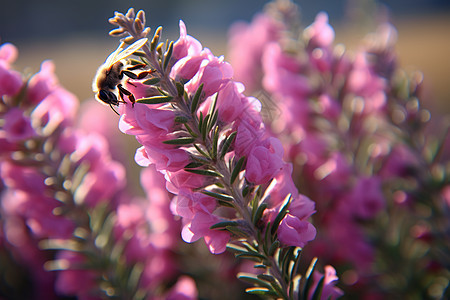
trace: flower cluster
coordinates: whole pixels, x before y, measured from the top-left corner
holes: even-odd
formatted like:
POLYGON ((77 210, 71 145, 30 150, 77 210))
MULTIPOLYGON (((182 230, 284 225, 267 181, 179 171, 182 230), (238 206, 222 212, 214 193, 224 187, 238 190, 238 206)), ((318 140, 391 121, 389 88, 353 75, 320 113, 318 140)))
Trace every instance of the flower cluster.
POLYGON ((107 140, 99 133, 84 131, 74 126, 78 104, 76 97, 60 86, 53 72, 54 67, 51 61, 45 61, 38 73, 24 80, 24 76, 10 67, 17 55, 17 49, 9 43, 0 46, 0 88, 1 92, 0 113, 2 124, 0 128, 1 149, 0 154, 0 173, 3 182, 1 200, 1 253, 10 253, 11 258, 17 265, 1 274, 9 279, 10 293, 18 298, 41 299, 57 299, 62 296, 75 296, 79 299, 100 299, 106 297, 160 299, 193 299, 197 297, 196 287, 192 279, 186 276, 181 277, 172 251, 179 233, 179 224, 172 217, 169 206, 169 196, 165 190, 163 176, 147 168, 141 176, 148 199, 139 199, 129 196, 125 190, 125 168, 118 162, 111 159, 107 140), (24 267, 23 277, 27 278, 32 288, 20 289, 20 276, 14 272, 24 267))
POLYGON ((346 285, 365 286, 359 291, 368 296, 368 290, 402 295, 420 293, 429 287, 428 276, 437 284, 444 268, 423 271, 419 265, 443 265, 444 258, 432 255, 421 258, 405 249, 409 243, 434 251, 441 247, 448 250, 448 245, 439 244, 439 236, 445 235, 447 209, 443 195, 448 186, 448 170, 444 171, 446 161, 440 158, 447 137, 433 136, 434 140, 424 140, 425 123, 429 120, 429 112, 421 107, 419 96, 421 77, 416 73, 411 75, 397 67, 395 51, 396 32, 392 25, 384 23, 353 53, 334 43, 335 32, 328 22, 328 15, 320 12, 313 23, 305 28, 292 26, 296 7, 289 1, 276 1, 268 6, 265 12, 256 16, 251 24, 240 24, 231 30, 230 47, 231 63, 240 67, 234 76, 253 87, 252 93, 266 95, 265 110, 280 117, 266 120, 274 135, 279 137, 286 149, 285 158, 294 165, 293 179, 303 193, 316 200, 316 213, 313 217, 319 235, 306 250, 337 267, 344 276, 346 285), (388 264, 381 266, 380 261, 388 261, 388 248, 405 258, 395 264, 413 266, 415 275, 404 274, 388 264), (412 230, 418 226, 434 237, 424 244, 409 232, 404 233, 399 223, 412 230), (420 211, 423 204, 434 212, 436 220, 430 222, 420 211), (406 279, 394 288, 385 282, 399 280, 394 277, 406 279), (262 38, 251 40, 250 46, 246 47, 250 35, 262 38), (377 286, 373 284, 373 278, 381 273, 386 277, 378 276, 377 286))
POLYGON ((146 41, 150 30, 145 27, 145 14, 140 10, 136 15, 131 8, 126 14, 116 13, 109 23, 118 26, 110 34, 123 37, 122 41, 132 45, 118 50, 118 57, 132 54, 141 59, 128 59, 122 69, 123 74, 129 78, 122 83, 119 127, 122 132, 134 136, 142 146, 136 151, 135 159, 138 164, 146 167, 152 165, 165 176, 167 190, 176 195, 171 204, 172 213, 181 217, 183 225, 182 238, 188 243, 203 238, 211 253, 218 254, 224 252, 227 246, 237 252, 237 257, 250 258, 258 262, 257 267, 265 270, 264 274, 241 277, 261 286, 247 291, 251 293, 273 295, 287 298, 300 293, 295 267, 299 258, 300 249, 316 237, 316 229, 308 220, 315 211, 314 202, 297 191, 292 179, 292 166, 283 161, 284 150, 280 141, 269 134, 260 115, 261 104, 256 98, 244 96, 244 85, 233 80, 233 68, 221 57, 216 57, 197 40, 187 34, 185 24, 180 20, 180 37, 176 42, 160 43, 161 28, 157 29, 152 39, 146 41), (139 74, 130 74, 130 70, 142 69, 139 74))

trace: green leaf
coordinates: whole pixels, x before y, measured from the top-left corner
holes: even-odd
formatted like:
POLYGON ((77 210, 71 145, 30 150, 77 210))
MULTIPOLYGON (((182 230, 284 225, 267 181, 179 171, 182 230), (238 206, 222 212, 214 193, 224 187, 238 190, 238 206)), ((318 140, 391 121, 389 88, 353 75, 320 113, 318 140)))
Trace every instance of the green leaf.
POLYGON ((183 168, 188 169, 197 168, 203 166, 204 164, 200 162, 192 162, 188 164, 183 168))
POLYGON ((185 93, 184 86, 181 82, 177 81, 175 83, 177 89, 177 93, 179 97, 182 97, 184 94, 185 93))
POLYGON ((175 118, 175 122, 178 123, 186 124, 189 120, 187 117, 183 116, 176 116, 175 118))
POLYGON ((199 145, 195 144, 192 145, 197 149, 197 150, 200 154, 207 158, 211 158, 210 157, 206 152, 201 149, 199 145))
POLYGON ((226 246, 228 250, 230 250, 242 253, 247 251, 248 250, 240 246, 234 244, 228 243, 230 244, 226 244, 228 245, 226 246))
POLYGON ((270 247, 268 252, 269 256, 273 256, 275 252, 280 246, 280 243, 277 239, 275 242, 274 241, 270 247))
POLYGON ((148 85, 154 85, 160 82, 161 79, 157 77, 153 77, 153 78, 148 79, 142 82, 143 84, 148 85))
POLYGON ((163 69, 166 70, 167 70, 168 65, 173 52, 173 46, 174 42, 172 40, 169 44, 168 49, 165 54, 164 57, 163 69))
MULTIPOLYGON (((232 226, 226 226, 225 230, 226 229, 231 233, 244 238, 248 238, 249 236, 249 234, 241 229, 240 227, 232 226)), ((248 255, 248 252, 247 253, 248 255)))
POLYGON ((202 124, 201 129, 202 137, 203 141, 205 141, 208 133, 207 125, 209 120, 211 116, 208 114, 207 114, 204 119, 202 124))
POLYGON ((258 277, 256 278, 258 278, 267 282, 271 283, 276 282, 276 280, 273 276, 266 274, 260 274, 256 276, 258 277))
POLYGON ((128 280, 127 285, 128 290, 133 291, 137 290, 140 279, 142 274, 144 270, 144 267, 142 263, 136 263, 133 267, 128 277, 127 276, 128 280))
POLYGON ((231 202, 226 201, 218 200, 218 204, 221 206, 233 208, 235 208, 234 204, 231 202))
POLYGON ((278 214, 275 219, 272 225, 271 232, 273 236, 277 231, 278 228, 281 221, 286 215, 287 214, 289 205, 292 198, 292 195, 290 194, 288 195, 287 195, 284 201, 284 203, 278 214))
POLYGON ((258 285, 266 288, 271 290, 272 289, 271 285, 267 283, 267 282, 260 279, 253 274, 241 272, 237 274, 237 277, 238 279, 254 285, 258 285))
POLYGON ((206 190, 201 192, 206 195, 207 195, 222 201, 229 202, 234 202, 234 198, 229 195, 207 191, 206 190))
POLYGON ((309 292, 310 289, 313 283, 313 276, 312 276, 317 262, 317 258, 314 258, 311 262, 305 275, 306 280, 303 289, 303 293, 302 291, 303 298, 300 297, 301 295, 299 292, 299 299, 307 299, 309 292))
POLYGON ((197 109, 199 102, 200 97, 202 93, 203 87, 204 86, 203 83, 202 83, 197 90, 192 100, 191 105, 191 113, 194 114, 197 109))
POLYGON ((267 207, 267 203, 263 203, 257 207, 255 214, 254 212, 253 218, 252 220, 254 225, 256 225, 258 223, 262 216, 264 211, 267 207))
POLYGON ((216 172, 210 170, 198 169, 185 169, 185 171, 196 174, 201 175, 215 177, 222 177, 222 175, 216 172))
POLYGON ((259 269, 267 269, 267 266, 263 264, 256 264, 252 267, 259 269))
POLYGON ((198 136, 190 127, 186 122, 184 125, 186 129, 193 138, 197 138, 198 136))
POLYGON ((258 261, 265 260, 266 258, 265 256, 257 252, 251 251, 247 251, 243 253, 241 253, 236 255, 236 257, 252 257, 258 259, 258 261))
POLYGON ((232 185, 237 177, 238 175, 241 171, 243 167, 244 162, 246 158, 245 156, 242 156, 238 161, 235 166, 232 172, 230 179, 230 184, 232 185))
POLYGON ((162 31, 162 27, 160 25, 155 31, 154 36, 151 42, 150 46, 152 53, 155 50, 159 42, 160 36, 162 31))
POLYGON ((212 144, 211 156, 214 161, 217 157, 217 150, 219 135, 219 128, 216 126, 214 130, 214 134, 212 144))
POLYGON ((136 103, 149 104, 158 104, 165 103, 169 102, 173 100, 173 97, 171 96, 161 95, 159 96, 155 96, 147 98, 143 98, 136 100, 136 103))
POLYGON ((238 222, 234 221, 222 221, 224 222, 219 222, 211 226, 210 229, 226 229, 226 227, 233 226, 238 226, 239 224, 238 222))
POLYGON ((276 292, 270 289, 263 287, 253 287, 245 289, 246 293, 256 295, 273 296, 278 296, 276 292))
POLYGON ((320 300, 323 288, 324 282, 324 276, 322 276, 318 283, 318 284, 315 290, 311 299, 312 300, 320 300))
POLYGON ((228 151, 228 150, 235 138, 237 134, 237 131, 234 131, 224 140, 221 151, 220 158, 223 158, 228 151))
POLYGON ((300 247, 297 247, 294 252, 294 259, 293 263, 289 266, 290 268, 289 273, 290 275, 288 276, 292 279, 295 276, 298 269, 298 264, 299 266, 302 250, 300 247))
POLYGON ((164 144, 177 145, 185 145, 192 144, 195 140, 194 138, 190 137, 182 137, 180 138, 163 141, 164 144))

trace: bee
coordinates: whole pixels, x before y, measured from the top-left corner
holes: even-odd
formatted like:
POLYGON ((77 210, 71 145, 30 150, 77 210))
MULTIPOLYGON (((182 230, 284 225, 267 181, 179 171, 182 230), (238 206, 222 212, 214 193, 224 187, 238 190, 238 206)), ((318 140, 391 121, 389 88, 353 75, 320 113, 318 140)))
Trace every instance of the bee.
POLYGON ((105 62, 98 69, 93 81, 92 88, 95 94, 96 99, 103 103, 108 105, 117 113, 112 106, 117 106, 121 102, 125 102, 123 98, 125 94, 134 106, 135 101, 134 95, 122 86, 124 75, 132 79, 141 79, 151 73, 151 71, 144 71, 137 75, 130 71, 145 67, 145 64, 138 64, 130 67, 124 68, 124 64, 122 61, 134 53, 145 45, 148 39, 147 38, 143 38, 136 41, 125 49, 123 47, 125 43, 123 41, 116 50, 108 56, 105 62), (116 94, 117 89, 119 94, 119 100, 116 94))

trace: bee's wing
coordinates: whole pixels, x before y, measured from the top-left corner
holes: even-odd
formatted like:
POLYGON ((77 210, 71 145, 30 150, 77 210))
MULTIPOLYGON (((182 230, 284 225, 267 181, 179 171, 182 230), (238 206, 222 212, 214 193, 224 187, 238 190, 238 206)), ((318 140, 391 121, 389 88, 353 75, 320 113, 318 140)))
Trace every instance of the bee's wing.
POLYGON ((124 43, 122 42, 116 50, 112 53, 108 57, 105 63, 105 65, 110 66, 121 60, 126 58, 131 55, 138 50, 143 47, 148 40, 147 38, 143 38, 136 41, 132 44, 126 48, 122 50, 124 43))

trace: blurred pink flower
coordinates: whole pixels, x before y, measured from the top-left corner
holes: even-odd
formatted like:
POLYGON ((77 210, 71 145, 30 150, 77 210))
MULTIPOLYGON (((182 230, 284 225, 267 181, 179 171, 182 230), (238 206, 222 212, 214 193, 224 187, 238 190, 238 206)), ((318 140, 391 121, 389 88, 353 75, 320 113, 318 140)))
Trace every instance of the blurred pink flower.
POLYGON ((30 119, 26 116, 22 110, 18 108, 12 108, 3 116, 5 123, 1 132, 0 130, 0 136, 2 136, 9 142, 16 142, 23 141, 27 139, 31 139, 37 135, 33 128, 32 128, 30 119))
POLYGON ((228 54, 230 62, 233 66, 235 73, 234 80, 243 82, 250 92, 258 88, 260 84, 259 82, 262 75, 261 64, 261 59, 266 45, 271 42, 275 41, 279 38, 282 28, 281 24, 277 23, 274 19, 264 14, 256 14, 251 23, 247 24, 243 22, 238 22, 232 25, 229 32, 229 49, 228 54))
POLYGON ((10 64, 14 62, 17 57, 17 48, 11 44, 7 43, 0 46, 0 97, 3 97, 5 95, 9 96, 13 96, 17 94, 20 90, 23 85, 22 77, 20 73, 10 68, 10 64))
POLYGON ((78 253, 70 251, 63 251, 58 252, 57 256, 58 262, 67 268, 58 272, 55 287, 57 292, 63 295, 72 296, 76 295, 78 299, 91 300, 101 299, 100 297, 96 297, 92 294, 92 290, 96 287, 96 279, 99 276, 95 271, 86 269, 82 267, 85 262, 85 257, 78 253))
POLYGON ((55 67, 53 61, 46 61, 42 62, 40 71, 32 76, 28 83, 27 92, 27 96, 31 104, 37 104, 40 102, 58 88, 59 88, 59 83, 57 78, 54 73, 55 67))
POLYGON ((316 17, 313 23, 304 30, 305 37, 308 42, 310 47, 315 48, 317 47, 322 48, 326 48, 331 46, 334 40, 335 34, 334 29, 329 25, 328 20, 328 15, 324 12, 320 12, 316 17))
POLYGON ((181 276, 176 283, 165 297, 166 300, 194 300, 198 298, 198 293, 195 282, 193 279, 187 276, 181 276))
POLYGON ((385 208, 386 201, 383 194, 381 182, 380 178, 374 176, 372 177, 362 177, 358 179, 350 194, 350 199, 349 208, 351 207, 354 213, 359 217, 366 219, 374 218, 377 214, 385 208))

